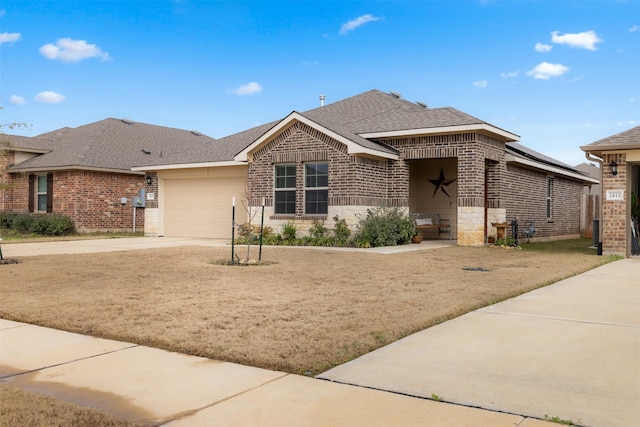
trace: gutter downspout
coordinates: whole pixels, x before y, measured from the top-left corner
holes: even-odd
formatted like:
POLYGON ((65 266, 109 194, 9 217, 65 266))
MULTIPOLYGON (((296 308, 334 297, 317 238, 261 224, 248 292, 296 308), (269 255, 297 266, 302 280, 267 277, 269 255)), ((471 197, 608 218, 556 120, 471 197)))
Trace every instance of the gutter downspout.
POLYGON ((600 215, 599 222, 599 238, 601 244, 603 237, 603 217, 604 195, 603 174, 604 160, 594 156, 590 153, 585 151, 585 156, 587 160, 595 162, 599 164, 600 168, 600 188, 601 192, 600 196, 599 217, 600 215))

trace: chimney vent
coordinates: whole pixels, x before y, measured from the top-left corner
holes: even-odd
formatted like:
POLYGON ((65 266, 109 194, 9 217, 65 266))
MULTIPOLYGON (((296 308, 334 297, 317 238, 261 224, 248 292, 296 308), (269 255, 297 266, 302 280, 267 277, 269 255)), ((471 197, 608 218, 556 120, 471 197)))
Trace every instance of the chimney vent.
POLYGON ((325 96, 326 95, 321 95, 319 96, 320 104, 321 107, 324 106, 325 96))

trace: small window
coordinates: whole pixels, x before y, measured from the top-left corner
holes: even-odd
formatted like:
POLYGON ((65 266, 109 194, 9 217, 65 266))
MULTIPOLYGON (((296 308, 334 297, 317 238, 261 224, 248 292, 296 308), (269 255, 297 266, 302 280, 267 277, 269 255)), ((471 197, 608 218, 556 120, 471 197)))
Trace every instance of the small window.
POLYGON ((47 175, 41 175, 37 177, 37 211, 42 212, 47 212, 47 175))
POLYGON ((547 184, 546 205, 546 216, 548 219, 552 218, 552 212, 553 190, 553 178, 548 176, 547 180, 547 184))
POLYGON ((310 215, 326 215, 328 212, 328 163, 307 163, 305 166, 305 214, 310 215))
POLYGON ((296 198, 296 165, 276 165, 275 168, 274 191, 274 213, 276 214, 295 215, 296 198))

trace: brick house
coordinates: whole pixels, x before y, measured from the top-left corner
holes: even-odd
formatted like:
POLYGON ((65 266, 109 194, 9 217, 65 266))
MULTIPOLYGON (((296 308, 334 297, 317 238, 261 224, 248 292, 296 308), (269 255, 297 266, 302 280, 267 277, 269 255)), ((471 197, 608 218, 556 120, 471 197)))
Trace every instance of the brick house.
POLYGON ((632 200, 637 200, 640 190, 640 126, 628 130, 581 147, 589 160, 600 163, 602 187, 601 240, 603 254, 616 254, 624 256, 640 256, 640 245, 638 219, 632 215, 632 200))
MULTIPOLYGON (((139 197, 146 184, 144 172, 132 172, 131 167, 142 162, 147 157, 168 154, 194 145, 212 143, 213 139, 198 133, 110 118, 75 128, 65 128, 34 137, 28 137, 3 134, 0 138, 7 145, 0 159, 0 211, 13 212, 57 213, 71 217, 79 231, 131 231, 134 227, 134 211, 145 204, 143 197, 134 209, 134 198, 139 197)), ((135 225, 139 231, 144 228, 144 213, 139 209, 135 225)))
POLYGON ((230 238, 232 200, 242 201, 253 212, 265 205, 265 222, 279 232, 281 224, 292 221, 303 231, 318 219, 331 226, 336 216, 353 225, 370 207, 395 206, 412 213, 435 214, 450 221, 452 234, 459 245, 483 245, 488 236, 498 234, 494 224, 503 224, 516 218, 523 223, 533 221, 537 238, 564 238, 580 236, 580 198, 584 187, 599 182, 573 168, 518 144, 518 136, 453 108, 428 108, 425 104, 406 101, 398 94, 373 90, 309 111, 293 112, 282 119, 216 141, 212 144, 178 152, 162 158, 152 157, 132 169, 154 176, 154 187, 147 190, 157 196, 145 211, 145 234, 150 235, 174 235, 230 238))

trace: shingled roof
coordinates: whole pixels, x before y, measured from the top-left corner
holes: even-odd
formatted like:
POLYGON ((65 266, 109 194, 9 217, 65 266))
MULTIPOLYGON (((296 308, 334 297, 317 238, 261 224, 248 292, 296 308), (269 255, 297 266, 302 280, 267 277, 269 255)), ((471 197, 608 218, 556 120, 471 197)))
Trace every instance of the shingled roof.
POLYGON ((202 146, 216 142, 213 138, 195 132, 141 123, 125 120, 111 118, 74 128, 66 128, 40 135, 28 141, 22 141, 20 148, 28 143, 35 145, 46 142, 48 151, 43 155, 32 158, 9 168, 9 172, 17 172, 78 169, 83 170, 99 170, 130 173, 133 166, 145 162, 150 156, 159 157, 182 151, 187 147, 202 146))
POLYGON ((635 149, 640 149, 640 126, 638 126, 628 130, 594 142, 588 145, 579 147, 584 151, 593 153, 599 155, 604 151, 614 150, 635 149))

